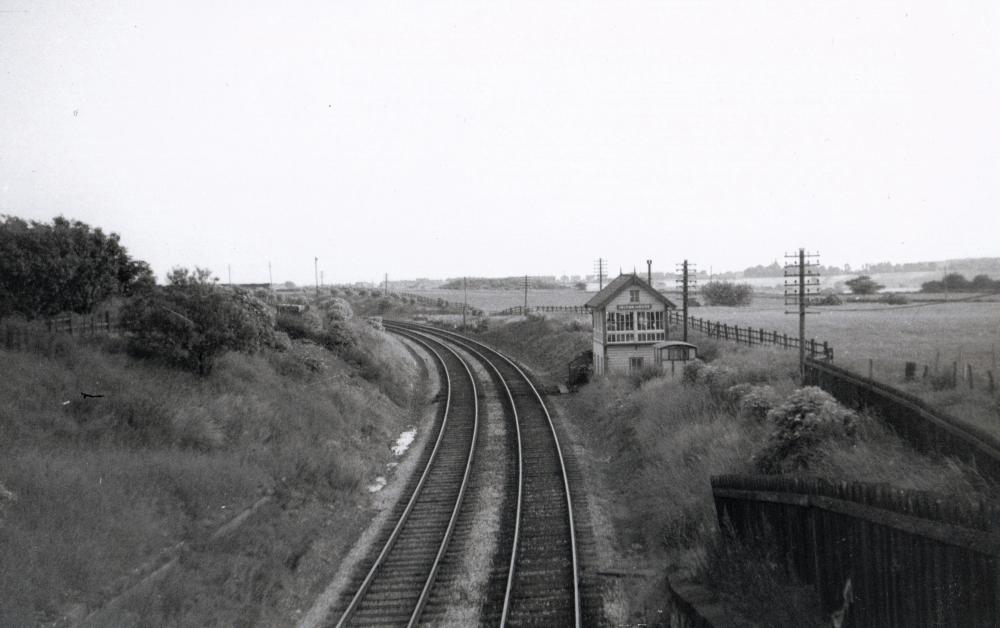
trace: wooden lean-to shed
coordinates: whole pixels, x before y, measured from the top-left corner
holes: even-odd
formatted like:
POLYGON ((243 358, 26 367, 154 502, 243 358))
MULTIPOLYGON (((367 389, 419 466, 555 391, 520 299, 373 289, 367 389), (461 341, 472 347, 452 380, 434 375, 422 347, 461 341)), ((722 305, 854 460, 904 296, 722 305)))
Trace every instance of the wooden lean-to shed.
POLYGON ((594 373, 625 372, 660 363, 654 346, 668 339, 667 310, 677 307, 647 282, 634 273, 629 275, 621 275, 613 280, 586 303, 593 315, 593 347, 594 373))

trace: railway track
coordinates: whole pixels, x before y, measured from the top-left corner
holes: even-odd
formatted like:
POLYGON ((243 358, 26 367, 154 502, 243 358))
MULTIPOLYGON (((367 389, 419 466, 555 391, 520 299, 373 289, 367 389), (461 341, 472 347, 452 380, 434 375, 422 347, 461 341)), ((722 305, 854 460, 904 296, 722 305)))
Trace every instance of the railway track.
POLYGON ((409 492, 410 497, 397 505, 394 524, 378 545, 378 554, 370 558, 351 584, 352 598, 339 610, 337 626, 415 626, 420 619, 456 527, 471 473, 479 427, 478 390, 472 373, 460 354, 445 345, 409 332, 399 332, 426 348, 434 357, 442 373, 444 405, 438 424, 438 433, 432 449, 426 458, 421 475, 409 492))
MULTIPOLYGON (((452 385, 448 406, 436 447, 456 432, 444 430, 449 421, 455 423, 454 382, 460 379, 455 372, 465 372, 475 391, 474 377, 461 354, 479 361, 492 376, 506 412, 505 421, 514 437, 508 439, 506 464, 513 470, 503 496, 505 517, 501 518, 497 547, 481 614, 482 626, 582 626, 579 559, 569 477, 557 434, 543 398, 529 378, 512 360, 493 349, 458 334, 414 324, 386 321, 386 329, 416 341, 432 352, 447 375, 441 380, 452 385)), ((413 625, 434 620, 420 614, 433 586, 437 569, 421 562, 430 560, 430 551, 404 550, 407 561, 403 575, 407 578, 425 577, 421 602, 413 584, 381 584, 382 573, 394 570, 394 558, 374 559, 367 575, 361 580, 350 606, 343 611, 339 625, 413 625), (381 596, 372 604, 365 601, 373 592, 381 596), (393 609, 379 616, 376 608, 393 609)), ((429 524, 420 524, 426 538, 446 539, 450 537, 429 524)), ((380 554, 391 556, 400 550, 386 547, 399 543, 390 533, 380 554)), ((461 440, 470 450, 468 468, 472 466, 475 437, 461 440)), ((425 492, 438 475, 425 470, 428 477, 421 490, 425 492)), ((448 552, 447 542, 439 546, 438 565, 448 552)), ((436 526, 444 525, 444 513, 438 513, 436 526)), ((451 509, 457 519, 461 500, 451 509)), ((400 521, 394 528, 406 529, 411 525, 400 521)), ((461 556, 451 555, 450 562, 461 562, 461 556)), ((440 500, 439 510, 452 503, 440 500)), ((431 457, 427 465, 440 464, 431 457)), ((450 495, 454 490, 440 489, 450 495)))

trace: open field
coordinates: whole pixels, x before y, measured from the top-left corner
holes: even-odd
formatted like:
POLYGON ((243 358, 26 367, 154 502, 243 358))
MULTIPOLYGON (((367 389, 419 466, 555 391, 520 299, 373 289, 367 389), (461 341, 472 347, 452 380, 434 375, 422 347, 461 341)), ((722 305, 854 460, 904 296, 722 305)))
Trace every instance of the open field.
MULTIPOLYGON (((473 307, 479 308, 489 312, 498 311, 515 306, 524 305, 524 290, 473 290, 469 289, 468 294, 468 304, 473 307)), ((528 289, 528 307, 544 305, 549 306, 575 306, 584 304, 595 294, 579 290, 571 289, 534 290, 528 289)), ((453 302, 462 303, 464 296, 463 290, 452 290, 440 289, 432 290, 411 291, 412 293, 425 296, 429 298, 439 298, 453 302)))

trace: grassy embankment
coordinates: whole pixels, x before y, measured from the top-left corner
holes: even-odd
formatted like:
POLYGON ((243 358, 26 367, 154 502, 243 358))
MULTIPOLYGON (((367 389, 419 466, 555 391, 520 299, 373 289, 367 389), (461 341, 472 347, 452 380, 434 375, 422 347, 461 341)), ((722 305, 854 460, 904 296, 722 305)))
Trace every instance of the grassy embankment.
MULTIPOLYGON (((610 559, 651 569, 657 576, 647 581, 619 579, 606 594, 606 609, 612 622, 658 622, 663 604, 662 576, 699 582, 715 590, 727 606, 764 625, 821 625, 817 603, 810 588, 797 586, 767 554, 720 544, 709 477, 725 473, 783 472, 889 484, 956 495, 975 495, 989 490, 980 477, 954 461, 920 456, 873 418, 853 415, 835 404, 822 409, 829 399, 821 390, 798 394, 795 409, 810 405, 820 419, 814 430, 788 436, 765 411, 787 402, 797 389, 795 356, 791 353, 710 342, 699 343, 709 363, 688 381, 650 371, 638 376, 612 376, 598 379, 560 405, 583 442, 583 465, 592 496, 614 528, 610 559)), ((573 324, 536 319, 493 328, 483 337, 544 373, 561 374, 565 357, 589 342, 589 330, 572 331, 573 324), (554 345, 563 345, 562 355, 553 351, 554 345)))
POLYGON ((356 340, 359 354, 342 356, 307 341, 295 341, 285 351, 224 355, 207 378, 127 355, 122 338, 81 340, 62 335, 38 335, 28 350, 0 349, 5 376, 0 381, 0 571, 0 625, 73 624, 134 583, 166 556, 164 549, 187 543, 179 562, 152 596, 131 600, 107 620, 120 625, 213 625, 288 624, 301 595, 322 586, 337 562, 305 575, 300 568, 317 536, 339 536, 345 550, 366 521, 367 485, 391 455, 388 446, 408 422, 417 379, 416 365, 398 344, 355 319, 343 327, 356 340), (273 498, 237 530, 212 541, 213 532, 264 494, 273 498), (81 392, 104 396, 82 399, 81 392))

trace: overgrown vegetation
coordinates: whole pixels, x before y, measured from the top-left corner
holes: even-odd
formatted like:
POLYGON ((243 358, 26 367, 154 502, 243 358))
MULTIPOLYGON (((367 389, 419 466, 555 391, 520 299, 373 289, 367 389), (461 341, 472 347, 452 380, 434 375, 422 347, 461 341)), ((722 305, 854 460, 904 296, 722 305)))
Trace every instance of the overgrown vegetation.
POLYGON ((846 281, 845 285, 850 289, 853 294, 860 295, 865 295, 874 294, 886 286, 876 283, 869 275, 861 275, 853 279, 846 281))
POLYGON ((95 305, 114 295, 126 296, 143 292, 155 283, 149 266, 144 262, 131 258, 116 233, 107 234, 82 222, 57 216, 51 224, 25 220, 11 216, 0 216, 0 317, 16 313, 30 319, 67 312, 84 313, 91 311, 95 305))
POLYGON ((671 564, 681 576, 710 585, 760 625, 818 625, 811 588, 797 586, 785 573, 783 567, 750 549, 726 545, 719 536, 709 479, 712 475, 768 472, 819 475, 840 479, 878 482, 945 493, 986 491, 979 476, 957 462, 918 455, 875 419, 848 411, 819 389, 798 389, 795 358, 778 351, 719 343, 712 362, 693 362, 675 376, 636 378, 620 375, 600 378, 584 388, 568 402, 567 413, 582 430, 592 461, 607 461, 599 466, 614 502, 609 506, 623 554, 635 548, 653 564, 671 564))
POLYGON ((153 357, 194 369, 201 375, 209 375, 217 357, 227 350, 253 352, 273 342, 274 314, 267 305, 244 290, 223 288, 216 285, 209 270, 197 268, 192 272, 185 268, 176 268, 168 276, 168 286, 151 289, 141 296, 132 299, 121 309, 119 325, 128 335, 129 348, 139 357, 153 357))
MULTIPOLYGON (((139 289, 137 281, 106 285, 111 294, 127 294, 118 322, 122 334, 75 337, 48 331, 23 317, 4 320, 0 351, 4 372, 0 388, 0 625, 72 625, 134 581, 136 570, 183 541, 181 560, 156 593, 140 605, 128 604, 107 621, 115 625, 276 625, 290 621, 280 614, 301 558, 321 535, 347 548, 365 519, 366 484, 389 457, 387 446, 409 421, 418 383, 417 365, 399 344, 354 316, 348 303, 337 299, 303 304, 303 314, 277 313, 278 300, 267 291, 249 292, 217 285, 206 270, 175 269, 164 286, 139 289), (234 534, 213 539, 215 531, 265 494, 272 501, 234 534)), ((25 297, 28 317, 51 312, 46 284, 25 297)), ((85 234, 85 225, 57 221, 53 229, 85 234)), ((73 307, 85 310, 91 302, 78 299, 73 307)))
POLYGON ((700 292, 706 303, 711 306, 743 306, 748 305, 752 302, 753 294, 753 289, 748 283, 735 283, 727 281, 711 281, 703 285, 700 292))

